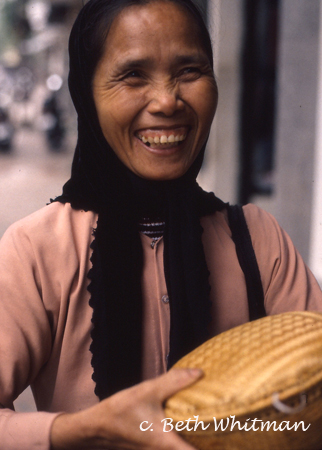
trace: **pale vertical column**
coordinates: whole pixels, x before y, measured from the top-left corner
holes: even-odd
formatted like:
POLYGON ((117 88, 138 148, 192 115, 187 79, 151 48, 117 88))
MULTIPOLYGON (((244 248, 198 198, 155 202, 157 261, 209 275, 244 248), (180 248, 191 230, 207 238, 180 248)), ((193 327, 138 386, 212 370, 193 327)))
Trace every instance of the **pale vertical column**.
POLYGON ((318 65, 320 21, 320 0, 281 0, 279 35, 279 48, 277 80, 276 145, 275 166, 275 195, 273 212, 280 225, 286 230, 305 261, 308 262, 311 237, 314 164, 317 128, 316 124, 318 77, 318 65))
POLYGON ((316 132, 316 140, 314 162, 314 181, 312 207, 311 224, 311 236, 309 260, 309 265, 321 285, 322 285, 322 8, 320 8, 320 29, 318 64, 318 80, 317 103, 316 132))
POLYGON ((213 42, 215 71, 219 90, 219 101, 216 116, 210 133, 204 167, 198 180, 204 189, 214 191, 216 195, 226 201, 236 202, 237 194, 238 169, 239 133, 240 73, 240 53, 242 38, 243 6, 243 0, 210 0, 208 8, 209 26, 213 42))

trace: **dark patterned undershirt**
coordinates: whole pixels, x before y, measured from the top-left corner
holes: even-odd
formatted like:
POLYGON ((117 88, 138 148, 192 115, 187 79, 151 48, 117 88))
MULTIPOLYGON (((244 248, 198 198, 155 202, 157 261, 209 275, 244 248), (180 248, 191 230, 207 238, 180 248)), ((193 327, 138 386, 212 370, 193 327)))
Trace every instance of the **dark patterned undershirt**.
POLYGON ((146 235, 152 239, 151 247, 154 248, 156 242, 163 236, 164 232, 165 223, 162 219, 158 218, 151 219, 147 217, 145 217, 140 220, 138 227, 139 225, 139 231, 146 235))

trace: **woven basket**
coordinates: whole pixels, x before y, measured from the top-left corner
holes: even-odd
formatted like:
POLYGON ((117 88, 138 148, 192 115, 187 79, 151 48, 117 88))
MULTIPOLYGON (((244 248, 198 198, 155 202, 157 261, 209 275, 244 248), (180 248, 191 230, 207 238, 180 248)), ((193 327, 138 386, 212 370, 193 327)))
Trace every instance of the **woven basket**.
MULTIPOLYGON (((236 327, 213 338, 180 360, 174 367, 197 367, 203 369, 205 376, 192 386, 177 393, 165 403, 165 417, 173 419, 172 425, 179 431, 182 437, 201 450, 322 450, 322 314, 307 312, 291 312, 268 317, 236 327), (196 428, 195 416, 198 416, 199 424, 196 428), (240 427, 247 426, 240 430, 236 421, 240 421, 240 427), (201 421, 206 429, 202 430, 201 421), (214 417, 218 427, 216 431, 214 417), (294 424, 298 424, 297 431, 294 424)), ((168 431, 170 425, 163 429, 168 431)), ((163 425, 169 424, 170 420, 163 425)))

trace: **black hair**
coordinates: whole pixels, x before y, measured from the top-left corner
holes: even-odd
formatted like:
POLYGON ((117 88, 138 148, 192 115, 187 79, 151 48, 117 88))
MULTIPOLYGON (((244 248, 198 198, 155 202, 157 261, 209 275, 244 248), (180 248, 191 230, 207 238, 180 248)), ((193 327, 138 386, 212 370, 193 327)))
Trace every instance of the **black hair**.
POLYGON ((117 15, 127 7, 136 6, 142 6, 153 2, 160 1, 175 3, 184 10, 192 17, 194 22, 197 26, 202 47, 208 57, 212 68, 213 66, 213 54, 211 40, 209 33, 201 12, 198 7, 194 4, 192 0, 90 0, 84 7, 86 10, 86 26, 83 32, 83 40, 85 44, 86 60, 88 67, 88 72, 90 80, 92 80, 97 65, 103 54, 105 42, 109 31, 112 24, 117 15))

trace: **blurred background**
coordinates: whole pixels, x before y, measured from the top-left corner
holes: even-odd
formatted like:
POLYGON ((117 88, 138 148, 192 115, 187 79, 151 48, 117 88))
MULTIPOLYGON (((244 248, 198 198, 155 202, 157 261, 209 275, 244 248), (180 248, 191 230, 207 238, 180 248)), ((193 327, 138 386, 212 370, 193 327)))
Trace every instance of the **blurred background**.
MULTIPOLYGON (((213 39, 215 67, 220 96, 217 113, 211 132, 204 167, 198 180, 205 189, 214 191, 220 198, 231 203, 255 203, 272 213, 288 233, 322 285, 322 8, 321 0, 196 0, 206 17, 213 39)), ((74 19, 82 4, 82 0, 0 0, 0 236, 11 223, 43 206, 52 198, 60 194, 63 183, 68 179, 76 138, 76 118, 69 98, 67 85, 68 67, 67 45, 69 32, 74 19)), ((18 410, 32 409, 29 391, 15 403, 18 410)))

